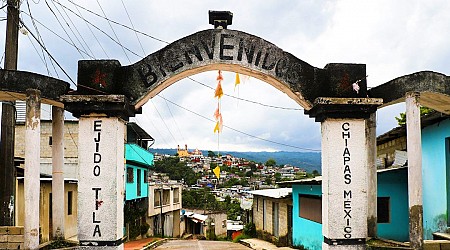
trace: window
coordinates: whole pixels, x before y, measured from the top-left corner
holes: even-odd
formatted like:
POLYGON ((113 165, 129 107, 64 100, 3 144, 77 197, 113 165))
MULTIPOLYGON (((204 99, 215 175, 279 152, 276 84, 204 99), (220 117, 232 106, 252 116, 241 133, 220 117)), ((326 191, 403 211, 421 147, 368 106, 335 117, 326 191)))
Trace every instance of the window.
POLYGON ((170 203, 170 190, 165 190, 167 189, 163 190, 163 205, 169 205, 170 203))
POLYGON ((272 226, 273 234, 275 237, 279 237, 279 203, 272 202, 272 226))
POLYGON ((262 205, 263 221, 263 229, 264 231, 266 227, 265 226, 266 217, 265 219, 266 213, 266 204, 265 199, 262 199, 262 205))
POLYGON ((148 183, 148 171, 146 170, 144 170, 144 183, 148 183))
POLYGON ((299 194, 299 217, 319 223, 322 223, 322 198, 319 196, 307 195, 299 194))
POLYGON ((390 223, 390 197, 378 197, 377 200, 377 223, 390 223))
POLYGON ((141 169, 137 169, 137 188, 136 186, 137 190, 137 196, 141 196, 141 169))
POLYGON ((259 211, 259 198, 256 198, 256 211, 259 211))
POLYGON ((161 190, 159 189, 155 189, 154 192, 154 207, 158 207, 161 206, 161 190))
POLYGON ((49 145, 52 146, 52 136, 49 136, 49 145))
POLYGON ((68 215, 72 215, 73 211, 72 206, 73 208, 73 191, 68 191, 68 215))
POLYGON ((134 172, 133 168, 129 167, 127 167, 127 183, 133 183, 134 181, 134 172))
POLYGON ((179 193, 179 188, 174 188, 173 193, 173 203, 179 203, 179 197, 180 191, 179 193))

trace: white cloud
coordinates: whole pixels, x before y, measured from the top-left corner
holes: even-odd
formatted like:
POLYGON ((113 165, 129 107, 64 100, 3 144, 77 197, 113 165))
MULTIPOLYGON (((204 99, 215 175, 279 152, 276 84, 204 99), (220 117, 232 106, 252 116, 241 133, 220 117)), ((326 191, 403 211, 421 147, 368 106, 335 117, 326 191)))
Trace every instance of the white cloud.
MULTIPOLYGON (((355 0, 331 1, 288 1, 281 3, 275 0, 261 1, 242 1, 238 0, 222 1, 184 1, 180 0, 154 1, 128 0, 124 2, 136 29, 165 41, 172 42, 200 30, 212 28, 208 23, 208 10, 230 10, 234 14, 233 25, 229 27, 262 37, 314 66, 322 68, 328 63, 363 63, 367 65, 368 85, 373 87, 400 76, 422 70, 431 70, 449 74, 448 63, 450 52, 448 47, 450 23, 450 3, 444 0, 359 1, 355 0)), ((186 144, 191 148, 234 150, 299 150, 298 148, 320 148, 320 125, 299 111, 270 108, 228 97, 222 98, 222 112, 225 125, 242 132, 240 133, 225 127, 219 138, 213 133, 214 123, 204 118, 212 119, 217 103, 212 90, 188 79, 183 79, 161 92, 162 96, 186 109, 179 108, 157 96, 143 107, 143 114, 135 118, 156 140, 155 147, 173 147, 186 144), (257 136, 280 144, 272 143, 252 137, 257 136), (295 146, 287 147, 279 144, 295 146)), ((144 56, 163 48, 166 44, 139 34, 145 53, 143 52, 134 32, 111 23, 121 43, 139 56, 126 52, 128 60, 122 48, 94 27, 95 38, 82 20, 67 12, 72 20, 60 20, 77 47, 82 47, 64 23, 73 21, 85 41, 96 59, 118 59, 122 65, 134 63, 144 56)), ((239 95, 234 90, 234 74, 224 72, 225 80, 223 87, 225 93, 269 105, 294 108, 302 108, 287 96, 266 83, 252 79, 239 87, 239 95)), ((77 77, 77 61, 87 57, 38 24, 39 30, 48 49, 75 82, 77 77)), ((48 71, 55 77, 68 80, 61 71, 56 75, 52 66, 48 61, 46 66, 42 62, 30 41, 30 36, 20 35, 19 69, 44 74, 48 71)), ((29 1, 33 16, 52 30, 70 41, 43 1, 38 4, 29 1)), ((396 125, 394 117, 404 110, 404 106, 398 105, 378 111, 378 133, 385 132, 396 125)), ((126 25, 131 26, 121 2, 101 1, 102 7, 109 18, 126 25)), ((115 37, 107 21, 80 9, 82 15, 111 37, 115 37)), ((192 76, 197 80, 215 89, 217 71, 192 76)), ((96 1, 82 0, 75 2, 101 15, 101 11, 96 1)), ((22 17, 32 33, 36 33, 28 15, 22 13, 22 17)), ((72 4, 66 1, 59 2, 78 13, 72 4)), ((4 35, 6 22, 0 22, 0 33, 4 35)), ((27 7, 22 3, 22 11, 28 12, 27 7)), ((0 39, 0 48, 4 48, 4 41, 0 39)), ((58 13, 51 0, 49 5, 58 13)))

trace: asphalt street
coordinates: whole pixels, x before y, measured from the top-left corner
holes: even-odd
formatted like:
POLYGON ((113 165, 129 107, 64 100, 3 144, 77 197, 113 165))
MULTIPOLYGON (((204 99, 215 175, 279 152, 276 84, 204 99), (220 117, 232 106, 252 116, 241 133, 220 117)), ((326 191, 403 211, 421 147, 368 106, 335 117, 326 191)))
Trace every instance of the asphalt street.
POLYGON ((160 250, 164 249, 177 250, 225 250, 223 249, 230 250, 246 250, 251 249, 241 244, 225 241, 217 241, 195 240, 171 240, 166 242, 160 246, 155 249, 160 250))

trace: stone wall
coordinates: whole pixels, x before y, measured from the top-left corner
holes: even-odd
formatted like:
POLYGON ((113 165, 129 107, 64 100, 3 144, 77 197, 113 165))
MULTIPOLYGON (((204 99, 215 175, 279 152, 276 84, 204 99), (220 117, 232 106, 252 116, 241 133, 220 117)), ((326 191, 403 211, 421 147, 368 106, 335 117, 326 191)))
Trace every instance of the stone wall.
POLYGON ((391 166, 394 161, 395 157, 395 150, 405 151, 407 150, 406 141, 406 136, 402 136, 402 137, 397 138, 379 145, 377 145, 377 158, 382 160, 384 164, 384 168, 385 167, 391 166))
POLYGON ((0 249, 23 249, 24 247, 24 229, 23 227, 7 226, 1 226, 0 229, 0 249))
POLYGON ((273 209, 273 202, 280 204, 278 206, 279 210, 278 223, 279 228, 278 229, 279 235, 280 237, 284 236, 288 234, 288 210, 287 206, 292 204, 292 201, 288 199, 274 199, 255 195, 253 203, 253 221, 257 230, 265 231, 273 235, 273 217, 272 213, 273 209), (265 211, 263 208, 263 201, 265 204, 265 211))

